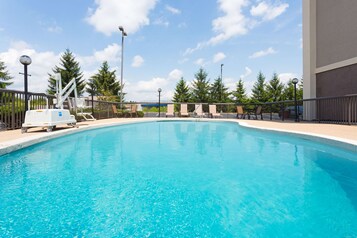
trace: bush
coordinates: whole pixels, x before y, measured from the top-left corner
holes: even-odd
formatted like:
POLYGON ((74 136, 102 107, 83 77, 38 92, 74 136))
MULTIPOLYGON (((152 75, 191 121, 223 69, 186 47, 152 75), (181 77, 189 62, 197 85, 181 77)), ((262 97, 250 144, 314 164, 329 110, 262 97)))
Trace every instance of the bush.
POLYGON ((137 111, 138 117, 144 117, 144 112, 142 111, 137 111))

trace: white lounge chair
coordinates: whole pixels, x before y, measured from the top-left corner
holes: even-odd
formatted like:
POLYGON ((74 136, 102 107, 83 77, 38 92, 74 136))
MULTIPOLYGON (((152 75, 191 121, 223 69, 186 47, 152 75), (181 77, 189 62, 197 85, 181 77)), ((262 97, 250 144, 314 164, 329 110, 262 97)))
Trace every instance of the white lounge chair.
POLYGON ((217 113, 216 109, 216 105, 209 105, 209 113, 211 117, 212 118, 217 117, 221 117, 221 114, 219 113, 217 113))
POLYGON ((96 120, 91 113, 85 112, 83 112, 83 109, 88 108, 89 108, 89 107, 85 105, 85 99, 83 98, 77 98, 76 103, 77 109, 78 107, 81 111, 82 112, 77 112, 77 115, 83 117, 84 120, 88 121, 92 121, 96 120))
POLYGON ((202 107, 202 104, 195 104, 195 112, 197 117, 203 117, 204 115, 202 107))
POLYGON ((170 116, 174 117, 174 104, 168 104, 167 107, 166 117, 170 116))
POLYGON ((180 116, 183 117, 183 116, 188 117, 189 116, 187 108, 187 104, 181 104, 180 111, 180 116))

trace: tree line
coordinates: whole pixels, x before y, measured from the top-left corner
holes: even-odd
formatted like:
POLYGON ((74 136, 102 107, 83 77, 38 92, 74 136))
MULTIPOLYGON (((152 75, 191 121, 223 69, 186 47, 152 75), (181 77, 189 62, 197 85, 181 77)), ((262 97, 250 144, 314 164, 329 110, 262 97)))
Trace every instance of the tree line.
MULTIPOLYGON (((48 87, 47 92, 48 94, 53 95, 56 93, 56 81, 54 77, 55 74, 61 74, 62 84, 62 88, 66 85, 74 78, 76 82, 77 88, 77 92, 80 97, 85 91, 90 95, 97 96, 101 99, 108 101, 120 101, 120 93, 122 85, 117 81, 116 76, 116 70, 110 70, 110 67, 107 61, 104 61, 96 73, 89 78, 88 82, 85 82, 79 63, 75 58, 74 54, 68 49, 62 54, 59 66, 56 66, 52 69, 53 73, 49 73, 48 87)), ((71 96, 73 97, 74 93, 72 92, 71 96)))
MULTIPOLYGON (((207 72, 201 67, 194 76, 194 79, 190 86, 182 77, 176 85, 174 95, 172 101, 177 103, 190 102, 213 103, 254 103, 273 102, 294 99, 294 86, 291 78, 287 84, 283 84, 275 72, 271 79, 267 82, 265 75, 261 72, 257 75, 257 79, 253 86, 251 96, 247 95, 243 80, 241 78, 236 84, 234 91, 229 91, 220 77, 216 78, 211 84, 207 72)), ((76 82, 78 95, 83 95, 85 91, 90 95, 101 97, 103 100, 112 101, 120 101, 121 88, 124 87, 117 79, 115 70, 111 70, 107 61, 103 62, 97 73, 93 74, 86 83, 79 63, 72 52, 67 48, 60 58, 60 64, 52 69, 52 73, 49 73, 48 86, 47 93, 53 95, 56 93, 56 82, 54 76, 57 73, 61 74, 62 82, 62 87, 64 87, 74 78, 76 82)), ((5 88, 13 83, 9 80, 13 79, 8 72, 4 63, 0 61, 0 88, 5 88)), ((302 89, 303 83, 301 79, 297 89, 297 99, 302 99, 302 89)), ((124 99, 125 93, 122 94, 124 99)), ((73 92, 70 96, 74 96, 73 92)))
MULTIPOLYGON (((249 103, 257 103, 272 102, 288 100, 294 100, 294 85, 291 78, 286 85, 283 84, 276 73, 273 74, 271 80, 267 81, 265 75, 261 72, 258 73, 256 81, 253 86, 251 96, 247 95, 243 80, 241 79, 236 83, 236 87, 233 91, 229 91, 220 77, 214 79, 213 83, 210 83, 207 72, 202 68, 194 75, 194 79, 190 86, 182 77, 176 85, 172 102, 182 103, 187 102, 214 103, 238 103, 242 104, 249 103)), ((297 99, 302 99, 303 95, 303 82, 301 79, 300 82, 297 86, 297 99)))

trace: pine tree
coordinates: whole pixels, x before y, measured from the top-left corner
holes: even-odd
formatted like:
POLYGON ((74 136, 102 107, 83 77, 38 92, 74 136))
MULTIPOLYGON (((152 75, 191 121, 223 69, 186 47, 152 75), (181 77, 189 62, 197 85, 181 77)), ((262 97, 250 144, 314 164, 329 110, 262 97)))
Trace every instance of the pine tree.
POLYGON ((244 86, 243 80, 241 78, 236 85, 236 90, 232 92, 233 97, 233 101, 236 103, 248 103, 248 98, 246 94, 246 90, 244 86))
POLYGON ((195 79, 192 84, 192 101, 195 102, 200 103, 198 102, 205 103, 209 102, 209 92, 210 86, 209 81, 207 78, 207 74, 203 68, 200 68, 198 72, 195 75, 195 79))
MULTIPOLYGON (((53 95, 56 93, 56 82, 54 78, 54 74, 59 73, 61 74, 62 82, 62 88, 64 88, 74 77, 77 85, 77 92, 80 97, 83 94, 85 86, 85 82, 83 78, 83 74, 80 67, 78 62, 75 59, 75 57, 72 52, 68 49, 66 49, 66 50, 61 57, 60 61, 60 67, 56 66, 53 70, 53 74, 49 74, 49 78, 48 83, 49 83, 47 93, 53 95)), ((73 92, 69 95, 74 98, 74 92, 73 92)))
POLYGON ((101 67, 96 74, 92 76, 89 85, 90 88, 95 89, 96 94, 109 97, 114 96, 118 98, 119 100, 120 88, 120 84, 116 79, 115 70, 111 71, 107 61, 104 61, 101 67))
POLYGON ((219 76, 213 83, 210 88, 210 102, 215 103, 225 103, 230 101, 229 97, 230 93, 228 92, 228 88, 224 86, 224 85, 221 78, 219 76))
POLYGON ((181 103, 184 102, 189 102, 190 100, 190 90, 184 79, 181 76, 181 78, 177 84, 176 85, 174 94, 173 98, 173 102, 181 103))
POLYGON ((294 86, 292 80, 291 78, 285 86, 283 92, 283 100, 294 100, 294 86))
MULTIPOLYGON (((292 81, 292 79, 290 79, 285 87, 283 91, 283 96, 282 100, 294 100, 294 85, 292 81)), ((297 86, 297 100, 299 100, 303 99, 303 80, 301 80, 299 84, 297 86)))
POLYGON ((98 95, 98 93, 96 85, 94 79, 90 78, 87 83, 86 92, 90 95, 94 95, 92 96, 98 95))
POLYGON ((6 69, 5 63, 1 61, 0 62, 0 88, 5 88, 13 83, 13 82, 8 81, 11 80, 13 77, 12 78, 6 69))
POLYGON ((252 91, 252 102, 256 103, 261 102, 266 102, 267 100, 266 88, 265 77, 262 73, 260 71, 257 77, 257 81, 254 83, 252 91))
POLYGON ((272 102, 274 102, 281 101, 283 97, 283 92, 284 86, 281 82, 277 74, 275 73, 274 73, 272 78, 266 88, 267 90, 267 101, 272 102))

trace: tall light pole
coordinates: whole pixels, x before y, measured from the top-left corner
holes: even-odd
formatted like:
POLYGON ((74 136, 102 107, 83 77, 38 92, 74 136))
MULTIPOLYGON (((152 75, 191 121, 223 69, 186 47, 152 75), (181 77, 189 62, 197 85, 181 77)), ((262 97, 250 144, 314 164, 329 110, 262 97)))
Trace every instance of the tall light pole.
POLYGON ((221 80, 221 85, 222 83, 221 87, 222 85, 221 94, 221 98, 220 98, 222 102, 222 98, 223 94, 222 96, 223 92, 223 68, 224 64, 221 64, 221 78, 220 76, 221 80))
POLYGON ((31 58, 30 57, 26 55, 22 55, 20 58, 20 62, 24 65, 24 85, 25 103, 25 113, 28 109, 28 75, 27 66, 31 64, 32 62, 31 58))
POLYGON ((158 88, 159 98, 159 112, 158 117, 161 117, 160 112, 161 103, 160 99, 162 90, 161 88, 158 88))
POLYGON ((296 78, 295 77, 292 81, 292 82, 294 85, 294 96, 295 112, 295 122, 298 122, 299 120, 299 115, 297 105, 297 94, 296 90, 297 91, 296 87, 299 80, 296 78))
POLYGON ((127 36, 127 34, 124 30, 123 26, 119 26, 119 30, 121 31, 122 35, 122 45, 121 49, 122 47, 121 54, 121 83, 120 100, 120 106, 122 110, 123 107, 123 60, 124 56, 123 58, 124 52, 124 36, 127 36))

